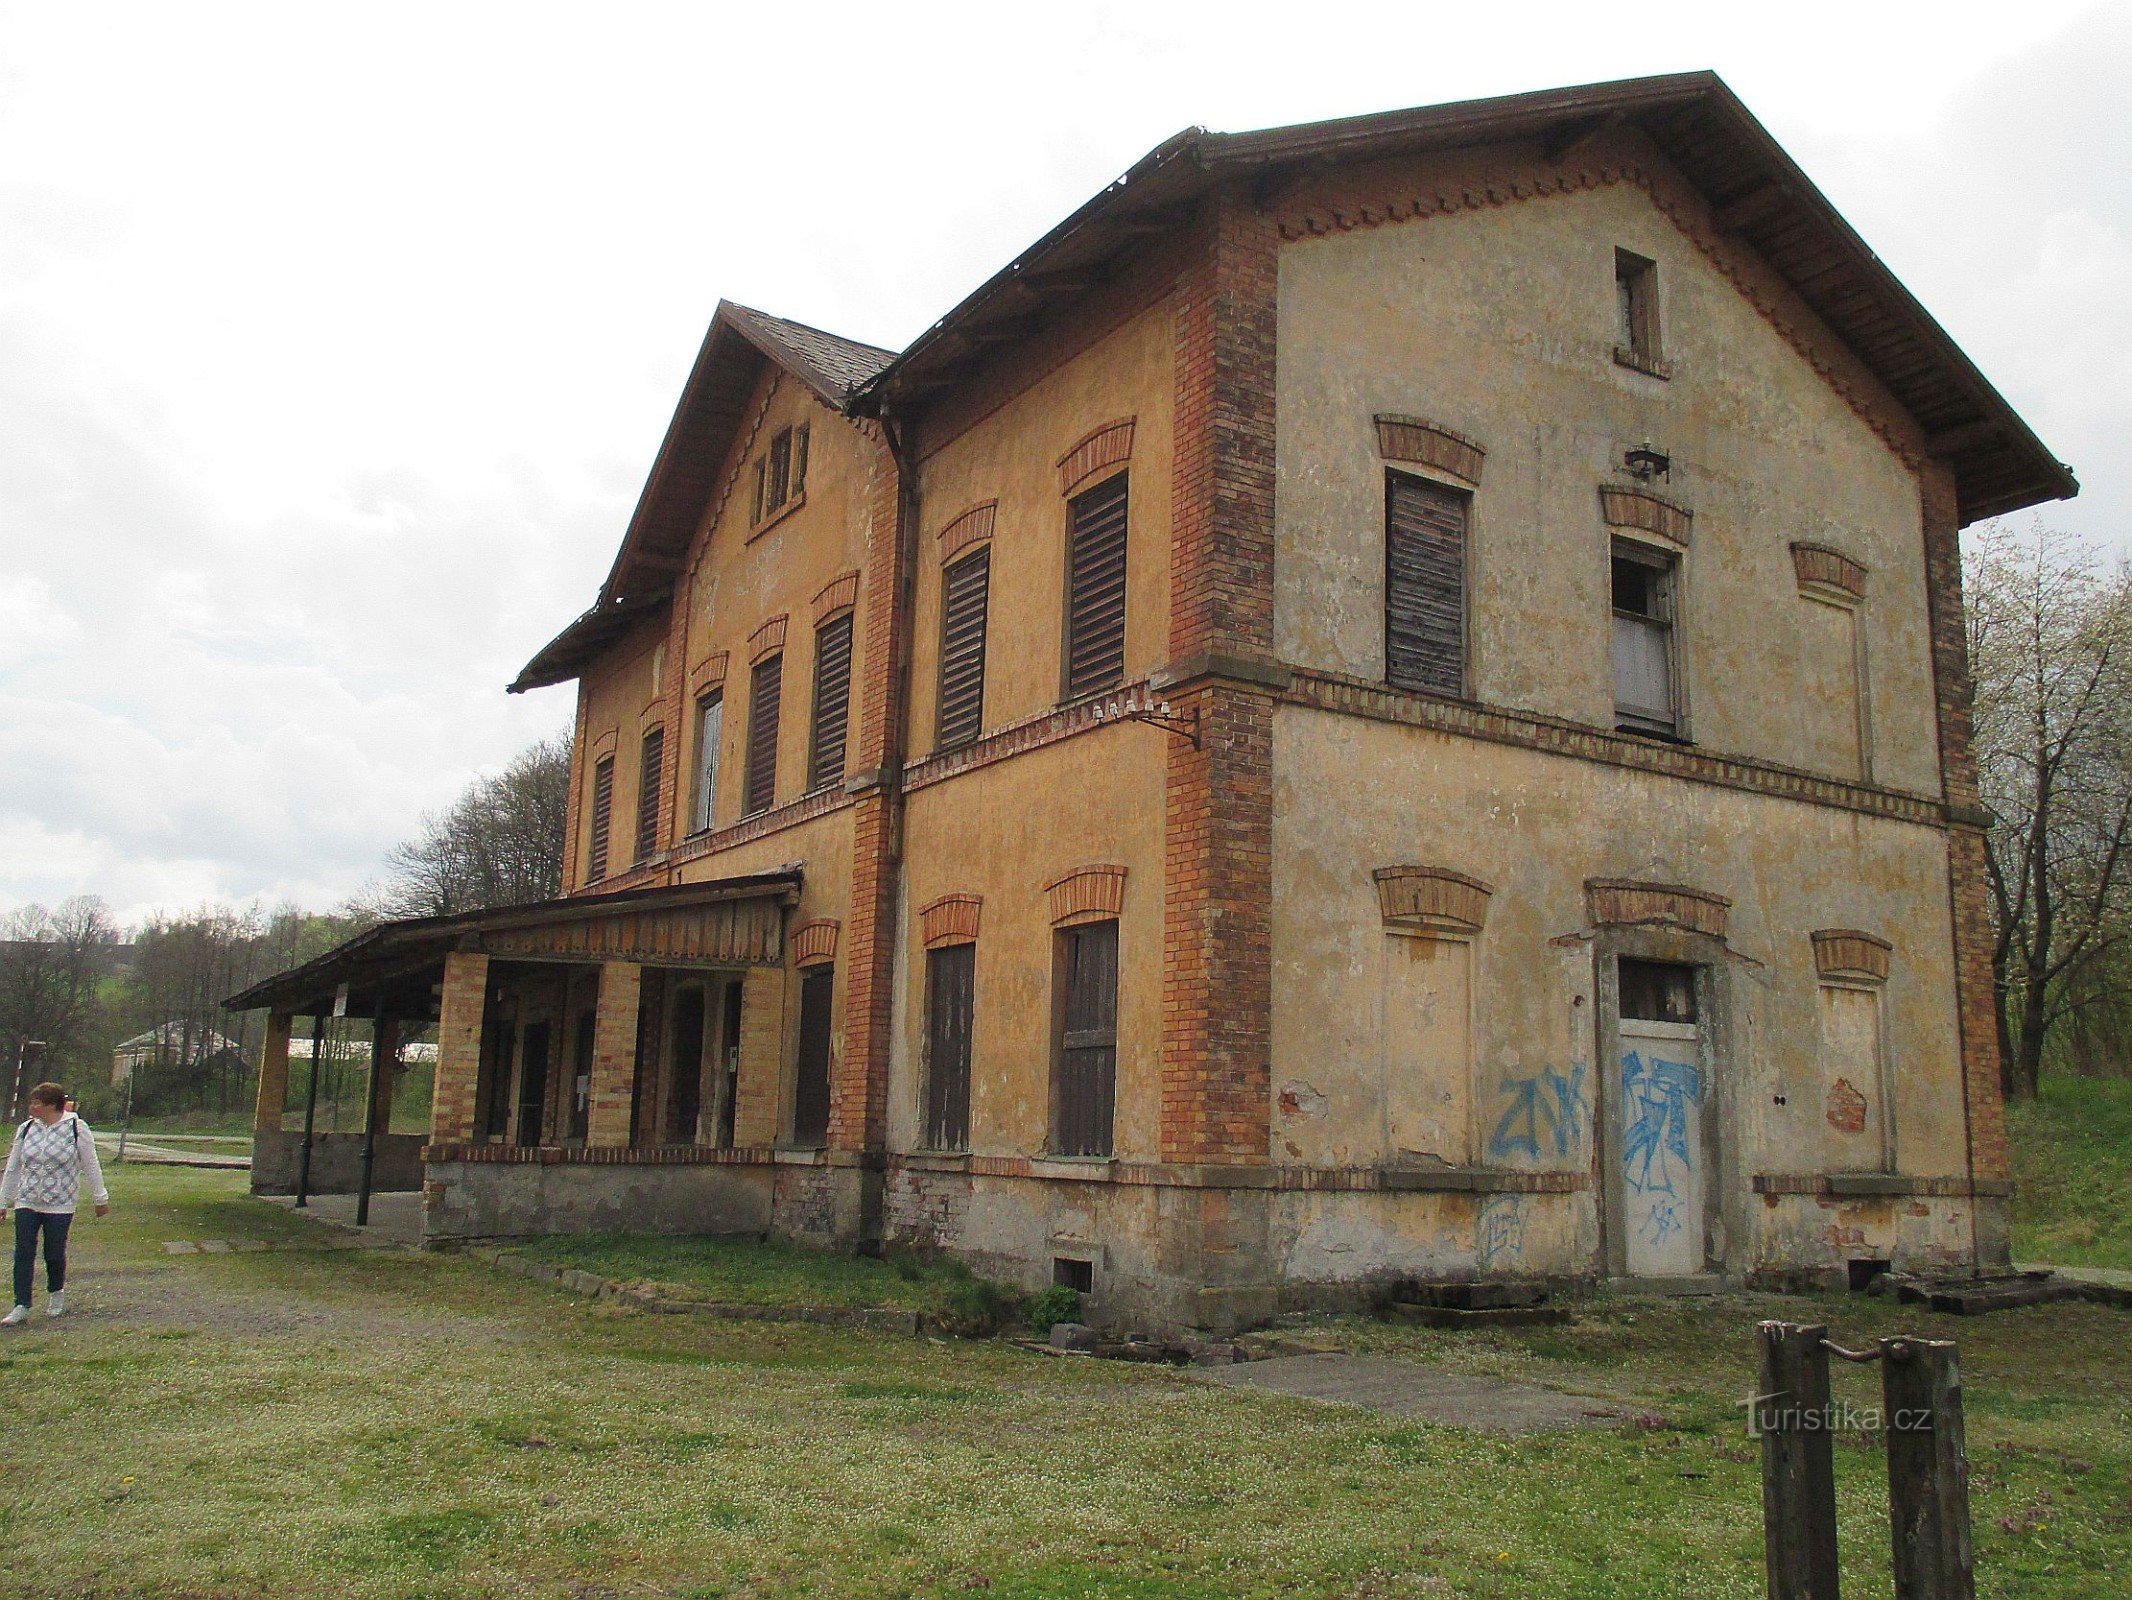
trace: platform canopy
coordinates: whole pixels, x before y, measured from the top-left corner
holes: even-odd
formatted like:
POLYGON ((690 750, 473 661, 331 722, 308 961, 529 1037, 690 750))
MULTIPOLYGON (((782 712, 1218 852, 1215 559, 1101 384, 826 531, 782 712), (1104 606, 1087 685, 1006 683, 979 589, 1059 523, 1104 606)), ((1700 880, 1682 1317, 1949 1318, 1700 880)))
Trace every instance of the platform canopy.
POLYGON ((797 867, 768 873, 543 901, 508 907, 383 923, 312 960, 269 977, 223 1001, 225 1009, 434 1020, 445 957, 456 950, 507 961, 592 964, 622 961, 657 967, 736 969, 782 965, 785 912, 797 902, 803 878, 797 867))

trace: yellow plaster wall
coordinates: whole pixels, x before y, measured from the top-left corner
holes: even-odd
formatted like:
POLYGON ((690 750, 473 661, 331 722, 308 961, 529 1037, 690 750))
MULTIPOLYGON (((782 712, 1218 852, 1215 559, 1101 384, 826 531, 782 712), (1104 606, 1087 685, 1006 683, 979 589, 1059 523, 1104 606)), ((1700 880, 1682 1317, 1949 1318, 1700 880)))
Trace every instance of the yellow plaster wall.
POLYGON ((1612 187, 1286 243, 1279 256, 1276 631, 1285 658, 1369 679, 1383 677, 1383 470, 1371 421, 1377 412, 1420 416, 1474 437, 1488 451, 1470 530, 1472 692, 1481 700, 1612 726, 1608 548, 1596 485, 1617 481, 1623 452, 1648 440, 1672 457, 1672 481, 1654 486, 1693 508, 1693 538, 1685 562, 1684 673, 1692 732, 1699 746, 1845 775, 1849 712, 1814 653, 1824 646, 1821 609, 1798 594, 1788 547, 1795 540, 1831 545, 1864 563, 1876 777, 1923 794, 1939 791, 1918 485, 1907 468, 1637 187, 1612 187), (1657 262, 1666 381, 1614 363, 1616 246, 1657 262))
POLYGON ((585 879, 590 855, 594 769, 598 759, 611 751, 615 757, 607 867, 609 879, 629 869, 633 852, 641 769, 641 738, 661 720, 661 691, 669 665, 663 660, 664 620, 643 624, 587 669, 580 680, 584 709, 584 758, 579 765, 579 795, 573 872, 579 888, 592 887, 585 879))

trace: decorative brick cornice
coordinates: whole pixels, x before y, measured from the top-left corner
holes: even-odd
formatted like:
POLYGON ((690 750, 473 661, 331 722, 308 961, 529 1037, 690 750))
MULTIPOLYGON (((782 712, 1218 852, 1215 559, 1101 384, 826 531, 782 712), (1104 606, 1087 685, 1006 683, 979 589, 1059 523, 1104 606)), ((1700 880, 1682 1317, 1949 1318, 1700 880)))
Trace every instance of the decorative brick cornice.
POLYGON ((691 1165, 769 1166, 775 1163, 777 1153, 768 1147, 656 1146, 525 1146, 443 1142, 424 1145, 420 1158, 427 1164, 582 1166, 601 1165, 662 1166, 691 1165))
POLYGON ((904 769, 903 788, 907 794, 960 774, 1097 729, 1129 726, 1121 718, 1103 716, 1103 708, 1115 702, 1149 694, 1148 681, 1140 680, 1104 695, 1048 711, 1001 728, 971 743, 908 764, 904 769))
POLYGON ((724 650, 717 650, 709 653, 694 670, 690 678, 691 693, 698 697, 721 686, 728 670, 730 653, 724 650))
POLYGON ((938 558, 944 563, 952 560, 964 550, 993 536, 998 501, 990 500, 971 507, 950 520, 940 531, 938 538, 938 558))
POLYGON ((1384 921, 1394 926, 1477 934, 1483 926, 1493 887, 1482 881, 1442 867, 1404 865, 1375 868, 1373 875, 1384 921))
POLYGON ((1091 431, 1060 457, 1057 466, 1062 494, 1070 494, 1080 485, 1103 470, 1129 458, 1132 447, 1135 419, 1128 417, 1107 423, 1091 431))
POLYGON ((1811 933, 1817 972, 1820 976, 1884 982, 1889 975, 1892 947, 1889 941, 1867 932, 1853 929, 1823 929, 1811 933))
POLYGON ((1380 414, 1374 418, 1380 454, 1386 460, 1421 464, 1454 476, 1470 485, 1479 486, 1486 450, 1473 439, 1436 423, 1412 416, 1380 414))
POLYGON ((1609 526, 1644 530, 1683 548, 1689 544, 1693 515, 1688 509, 1645 488, 1601 484, 1599 490, 1603 518, 1609 526))
POLYGON ((1593 924, 1601 926, 1673 925, 1723 940, 1727 934, 1731 901, 1724 896, 1684 886, 1648 883, 1629 880, 1595 879, 1586 881, 1587 911, 1593 924))
POLYGON ((979 934, 982 897, 973 894, 949 893, 934 900, 920 909, 921 936, 925 948, 931 949, 949 945, 975 942, 979 934))
POLYGON ((1790 547, 1797 581, 1802 592, 1827 594, 1854 599, 1863 599, 1868 571, 1863 565, 1830 547, 1795 541, 1790 547))
POLYGON ((802 967, 833 961, 836 956, 841 923, 833 919, 816 919, 801 925, 791 936, 794 965, 802 967))
POLYGON ((1630 769, 1940 828, 1950 825, 1949 808, 1936 797, 1841 780, 1744 757, 1706 751, 1512 708, 1450 700, 1302 667, 1291 667, 1291 685, 1278 697, 1286 703, 1499 743, 1630 769))
POLYGON ((1385 1192, 1392 1193, 1574 1195, 1591 1189, 1591 1174, 1582 1171, 1463 1167, 1410 1167, 1390 1165, 1327 1167, 1257 1162, 1160 1162, 1057 1160, 1021 1155, 958 1155, 949 1169, 938 1155, 890 1153, 885 1160, 889 1172, 953 1172, 959 1176, 1059 1184, 1099 1184, 1134 1187, 1305 1192, 1385 1192))
POLYGON ((1123 865, 1092 864, 1078 867, 1047 883, 1045 887, 1049 897, 1051 922, 1056 926, 1067 926, 1082 922, 1115 918, 1121 914, 1123 890, 1127 872, 1123 865))
MULTIPOLYGON (((775 809, 755 814, 722 829, 694 834, 645 864, 651 868, 675 866, 797 826, 825 814, 853 806, 853 796, 841 788, 825 787, 775 809)), ((602 887, 613 887, 611 877, 602 887)))
POLYGON ((812 601, 812 620, 817 627, 840 612, 855 607, 860 575, 855 568, 837 577, 817 592, 812 601))
POLYGON ((751 665, 757 664, 768 656, 783 649, 786 638, 788 615, 781 614, 762 623, 748 638, 748 658, 751 665))

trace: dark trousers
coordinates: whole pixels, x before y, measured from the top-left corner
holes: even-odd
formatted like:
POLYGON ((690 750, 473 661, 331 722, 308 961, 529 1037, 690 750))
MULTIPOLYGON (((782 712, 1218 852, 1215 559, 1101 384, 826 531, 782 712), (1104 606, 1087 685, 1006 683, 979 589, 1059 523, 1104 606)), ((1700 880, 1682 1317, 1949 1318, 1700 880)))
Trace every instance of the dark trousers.
POLYGON ((18 1206, 14 1210, 15 1240, 13 1271, 13 1304, 28 1305, 31 1301, 38 1236, 42 1232, 48 1289, 55 1294, 64 1288, 67 1238, 74 1218, 72 1213, 49 1213, 18 1206))

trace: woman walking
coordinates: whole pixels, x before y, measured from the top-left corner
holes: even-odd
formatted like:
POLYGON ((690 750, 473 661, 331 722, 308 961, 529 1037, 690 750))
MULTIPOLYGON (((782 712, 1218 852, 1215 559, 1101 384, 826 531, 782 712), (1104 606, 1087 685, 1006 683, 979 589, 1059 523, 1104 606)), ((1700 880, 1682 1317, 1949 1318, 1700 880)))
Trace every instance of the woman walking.
POLYGON ((41 1233, 47 1272, 49 1317, 63 1315, 67 1239, 84 1182, 99 1217, 107 1215, 110 1202, 89 1128, 67 1108, 67 1094, 61 1086, 46 1081, 29 1091, 30 1116, 17 1130, 0 1183, 0 1216, 13 1209, 15 1226, 12 1309, 0 1321, 0 1325, 17 1326, 29 1318, 37 1247, 41 1233))

